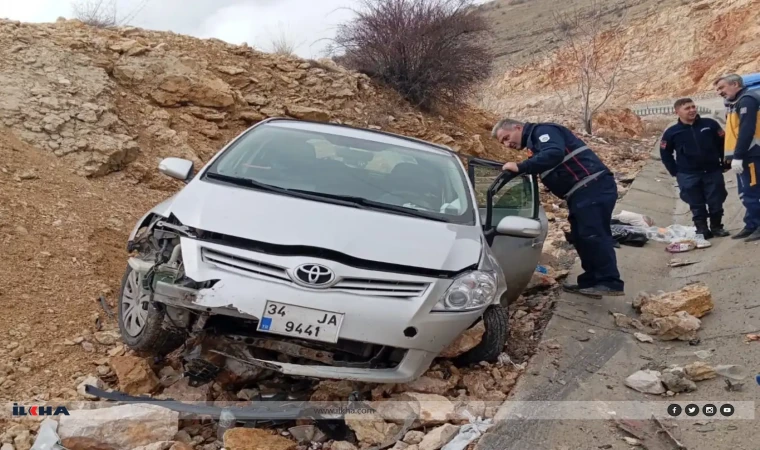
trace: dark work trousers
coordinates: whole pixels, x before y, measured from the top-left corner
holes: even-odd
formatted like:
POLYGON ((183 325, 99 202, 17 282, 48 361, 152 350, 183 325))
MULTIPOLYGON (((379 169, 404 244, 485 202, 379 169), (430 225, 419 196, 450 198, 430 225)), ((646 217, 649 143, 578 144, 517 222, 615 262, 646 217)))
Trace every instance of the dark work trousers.
POLYGON ((722 171, 708 171, 710 172, 686 173, 678 172, 677 177, 681 200, 688 204, 692 213, 693 222, 706 222, 709 217, 723 216, 723 205, 728 195, 726 190, 724 177, 722 171))
POLYGON ((760 182, 758 184, 760 172, 760 158, 748 158, 743 161, 743 172, 737 176, 739 196, 746 210, 744 218, 745 228, 749 230, 755 230, 760 228, 760 182))
POLYGON ((587 186, 579 189, 567 199, 573 244, 580 258, 584 273, 578 276, 577 283, 580 288, 588 288, 601 285, 617 290, 623 290, 624 286, 617 265, 614 243, 611 231, 611 221, 618 194, 614 176, 610 173, 590 182, 587 186))

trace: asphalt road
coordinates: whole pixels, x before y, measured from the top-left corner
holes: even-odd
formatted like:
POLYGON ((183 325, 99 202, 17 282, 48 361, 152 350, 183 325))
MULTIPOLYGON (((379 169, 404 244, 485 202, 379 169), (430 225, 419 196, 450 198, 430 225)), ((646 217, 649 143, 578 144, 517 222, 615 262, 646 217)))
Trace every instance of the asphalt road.
MULTIPOLYGON (((571 294, 562 294, 542 340, 559 343, 559 348, 540 347, 518 384, 497 414, 497 423, 479 441, 476 450, 575 449, 630 449, 612 418, 641 420, 640 426, 654 426, 653 413, 666 424, 677 425, 671 432, 689 450, 741 449, 760 450, 756 407, 760 389, 753 377, 760 372, 760 342, 744 343, 744 335, 760 331, 760 298, 758 286, 760 244, 739 242, 726 238, 715 238, 710 248, 674 255, 665 252, 665 244, 651 241, 641 248, 623 246, 617 253, 619 266, 626 284, 627 297, 611 297, 595 300, 571 294), (630 303, 639 291, 675 290, 690 282, 703 280, 711 289, 716 309, 703 318, 699 346, 679 341, 642 343, 633 337, 634 330, 617 328, 609 312, 619 312, 636 318, 630 303), (704 362, 714 365, 737 364, 745 366, 750 373, 741 392, 727 392, 723 377, 699 382, 697 392, 678 394, 672 397, 642 394, 623 385, 626 377, 653 362, 683 365, 700 360, 693 352, 712 349, 713 353, 704 362), (668 406, 675 403, 683 407, 695 402, 701 409, 708 402, 720 408, 727 403, 734 405, 735 412, 730 418, 721 415, 688 417, 683 413, 675 419, 667 415, 668 406), (673 256, 699 261, 693 265, 670 269, 667 264, 673 256)), ((692 225, 687 205, 679 200, 673 179, 667 174, 659 161, 652 160, 641 172, 624 198, 618 202, 616 212, 624 209, 650 215, 659 227, 674 223, 692 225)), ((737 197, 735 176, 730 171, 726 176, 729 198, 726 203, 725 225, 733 233, 741 229, 744 210, 737 197)), ((663 442, 649 446, 650 450, 679 448, 663 442)), ((570 276, 571 281, 580 271, 577 263, 570 276)))

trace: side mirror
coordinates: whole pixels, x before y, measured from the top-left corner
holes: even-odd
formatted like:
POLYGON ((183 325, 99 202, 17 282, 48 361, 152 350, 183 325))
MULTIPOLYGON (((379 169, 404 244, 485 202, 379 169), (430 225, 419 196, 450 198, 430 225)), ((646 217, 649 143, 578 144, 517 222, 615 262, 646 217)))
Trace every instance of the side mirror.
POLYGON ((159 165, 158 168, 160 172, 168 176, 187 182, 192 175, 194 163, 192 161, 180 158, 170 157, 162 160, 159 165))
POLYGON ((540 236, 542 231, 542 226, 540 221, 518 216, 507 216, 500 220, 496 227, 496 231, 498 234, 528 238, 536 238, 540 236))

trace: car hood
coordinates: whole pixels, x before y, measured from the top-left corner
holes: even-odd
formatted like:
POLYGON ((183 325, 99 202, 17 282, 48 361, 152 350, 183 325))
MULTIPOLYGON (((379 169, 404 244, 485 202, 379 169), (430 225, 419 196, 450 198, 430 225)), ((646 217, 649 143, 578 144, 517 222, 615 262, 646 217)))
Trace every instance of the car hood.
POLYGON ((169 209, 183 224, 200 229, 272 244, 307 246, 330 249, 354 257, 372 261, 443 271, 458 271, 477 263, 480 258, 482 233, 478 227, 447 223, 389 213, 349 207, 264 192, 247 188, 219 184, 196 179, 173 197, 169 209))

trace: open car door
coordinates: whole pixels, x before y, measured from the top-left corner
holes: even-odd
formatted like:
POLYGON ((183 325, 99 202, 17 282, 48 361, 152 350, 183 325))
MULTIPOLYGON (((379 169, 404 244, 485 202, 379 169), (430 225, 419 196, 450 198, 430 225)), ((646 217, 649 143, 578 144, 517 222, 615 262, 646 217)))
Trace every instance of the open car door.
POLYGON ((501 170, 503 163, 479 158, 469 158, 467 162, 469 178, 474 189, 482 224, 487 241, 502 268, 507 284, 507 292, 501 302, 504 306, 518 298, 530 281, 541 257, 543 243, 548 232, 548 220, 539 199, 538 181, 536 175, 519 175, 501 170))

